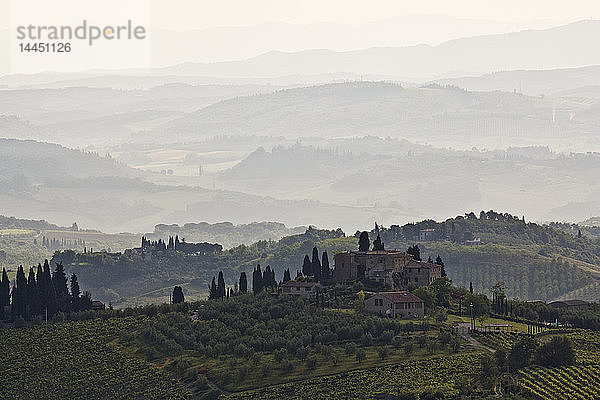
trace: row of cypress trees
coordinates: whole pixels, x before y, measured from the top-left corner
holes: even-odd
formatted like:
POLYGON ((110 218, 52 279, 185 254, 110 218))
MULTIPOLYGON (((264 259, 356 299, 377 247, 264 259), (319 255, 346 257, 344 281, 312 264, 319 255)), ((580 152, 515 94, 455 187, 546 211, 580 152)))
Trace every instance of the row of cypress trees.
MULTIPOLYGON (((248 292, 248 278, 246 272, 241 272, 239 280, 235 285, 235 289, 231 288, 227 291, 224 279, 223 272, 219 271, 217 278, 213 277, 211 284, 209 286, 209 299, 221 299, 238 294, 243 294, 248 292)), ((275 277, 275 270, 268 265, 263 271, 259 263, 252 273, 252 290, 253 294, 257 294, 265 290, 273 290, 277 288, 278 284, 275 277)), ((291 281, 289 268, 284 271, 283 282, 291 281)))
POLYGON ((316 280, 327 279, 331 278, 332 273, 330 268, 327 251, 322 252, 322 260, 319 259, 319 252, 317 247, 315 246, 312 251, 312 261, 306 254, 303 261, 302 270, 302 276, 313 276, 316 280))
POLYGON ((268 289, 272 290, 277 287, 277 283, 275 277, 275 271, 268 264, 264 271, 265 272, 261 271, 261 267, 259 263, 253 272, 253 285, 252 289, 254 294, 256 294, 264 290, 268 289))
POLYGON ((0 285, 0 319, 6 319, 6 308, 10 306, 10 316, 13 321, 19 317, 29 320, 36 316, 41 316, 50 318, 59 312, 75 312, 91 308, 91 295, 86 291, 82 296, 76 274, 72 274, 70 280, 70 292, 67 286, 68 281, 62 263, 57 263, 54 272, 51 272, 49 262, 45 260, 44 265, 38 264, 37 271, 31 266, 27 278, 23 266, 18 267, 15 283, 11 287, 6 270, 3 269, 0 285))

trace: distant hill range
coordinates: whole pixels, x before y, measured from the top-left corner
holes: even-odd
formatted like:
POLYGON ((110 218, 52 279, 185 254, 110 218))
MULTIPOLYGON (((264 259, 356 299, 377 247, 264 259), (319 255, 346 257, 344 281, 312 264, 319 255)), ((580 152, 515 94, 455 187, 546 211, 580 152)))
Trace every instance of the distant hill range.
MULTIPOLYGON (((185 77, 185 83, 236 83, 275 84, 322 83, 337 79, 359 79, 363 76, 369 79, 422 82, 438 79, 474 76, 501 71, 559 69, 600 65, 600 20, 584 20, 552 28, 521 30, 508 33, 500 33, 472 36, 476 31, 493 33, 495 29, 477 29, 463 32, 463 37, 447 41, 436 45, 418 44, 424 42, 414 39, 411 46, 398 46, 396 40, 382 42, 383 33, 379 33, 377 41, 354 40, 353 50, 336 51, 331 49, 341 48, 323 40, 324 34, 318 34, 318 49, 309 43, 297 48, 308 50, 267 51, 267 47, 258 50, 263 54, 250 57, 246 51, 240 51, 236 61, 210 62, 192 62, 189 54, 172 56, 176 51, 171 49, 161 65, 175 64, 171 66, 145 70, 127 70, 117 71, 93 70, 66 74, 48 72, 30 75, 8 75, 0 78, 0 85, 14 86, 27 85, 42 85, 39 87, 64 87, 68 80, 71 86, 151 87, 158 84, 157 76, 164 76, 163 83, 174 83, 173 76, 185 77)), ((223 33, 215 30, 211 32, 196 31, 189 34, 199 39, 193 45, 202 46, 201 42, 223 33)), ((159 30, 155 39, 167 48, 178 34, 159 30)), ((274 44, 270 49, 287 49, 287 47, 274 44)), ((248 36, 244 36, 245 41, 251 41, 248 36)), ((314 32, 324 27, 315 27, 314 32)), ((440 40, 429 40, 431 44, 440 40)))
POLYGON ((170 224, 160 224, 155 226, 154 232, 146 234, 145 237, 156 240, 176 235, 181 239, 185 239, 189 242, 215 242, 229 248, 244 244, 248 245, 260 240, 278 240, 285 236, 296 235, 306 232, 307 227, 304 226, 289 228, 284 224, 277 222, 255 222, 248 224, 235 225, 229 222, 223 222, 212 224, 205 222, 198 223, 185 223, 184 225, 170 224))
POLYGON ((600 66, 594 65, 588 67, 542 70, 518 70, 494 72, 480 76, 472 76, 434 80, 433 82, 444 85, 452 85, 472 91, 493 91, 497 90, 511 92, 521 93, 534 96, 543 95, 549 95, 553 97, 583 97, 600 98, 600 66))
MULTIPOLYGON (((153 184, 146 180, 149 174, 126 166, 109 157, 102 157, 97 154, 68 149, 58 145, 38 142, 9 139, 0 139, 0 200, 4 214, 25 218, 34 218, 42 214, 45 218, 67 226, 76 220, 81 228, 93 227, 109 233, 122 232, 144 232, 152 228, 159 221, 170 223, 182 223, 186 221, 207 221, 212 223, 225 220, 246 224, 256 221, 278 220, 289 226, 297 226, 303 223, 325 226, 350 226, 356 224, 369 224, 379 213, 376 209, 330 204, 304 197, 300 200, 290 200, 226 190, 214 190, 197 187, 153 184)), ((396 218, 406 218, 402 213, 394 212, 396 218)))
POLYGON ((307 50, 289 53, 274 51, 255 57, 239 61, 211 63, 187 63, 156 70, 162 74, 226 77, 269 77, 299 74, 304 75, 338 72, 385 75, 397 79, 420 80, 476 74, 519 69, 548 69, 600 65, 600 21, 585 20, 554 28, 470 37, 448 41, 436 46, 420 45, 405 47, 373 47, 360 50, 338 52, 329 50, 307 50))
POLYGON ((592 141, 597 140, 596 129, 600 116, 599 99, 570 99, 558 100, 551 98, 530 97, 518 93, 496 92, 471 92, 453 87, 446 87, 435 84, 417 88, 405 88, 397 84, 382 82, 349 82, 277 91, 273 93, 229 99, 209 106, 161 125, 151 132, 140 133, 137 140, 156 140, 167 137, 176 137, 182 140, 197 140, 218 135, 306 137, 333 138, 371 135, 385 137, 402 137, 437 145, 470 148, 474 146, 490 148, 524 144, 541 143, 557 148, 565 144, 564 138, 587 137, 592 141))

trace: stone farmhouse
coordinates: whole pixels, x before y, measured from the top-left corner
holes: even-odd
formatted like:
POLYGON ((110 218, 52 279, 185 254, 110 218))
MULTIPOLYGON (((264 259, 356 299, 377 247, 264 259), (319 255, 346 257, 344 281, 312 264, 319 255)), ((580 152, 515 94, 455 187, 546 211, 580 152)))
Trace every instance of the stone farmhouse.
POLYGON ((380 292, 364 300, 365 311, 375 314, 392 318, 421 318, 424 314, 424 302, 420 298, 409 292, 405 291, 399 291, 395 292, 380 292))
POLYGON ((316 298, 317 294, 321 287, 320 282, 308 281, 290 281, 282 283, 282 293, 285 295, 293 295, 305 298, 316 298))
POLYGON ((333 278, 335 282, 350 280, 368 280, 381 283, 386 287, 405 289, 409 287, 427 286, 440 277, 442 272, 441 265, 415 260, 407 253, 395 250, 371 250, 367 251, 352 251, 339 253, 334 256, 335 264, 333 278))

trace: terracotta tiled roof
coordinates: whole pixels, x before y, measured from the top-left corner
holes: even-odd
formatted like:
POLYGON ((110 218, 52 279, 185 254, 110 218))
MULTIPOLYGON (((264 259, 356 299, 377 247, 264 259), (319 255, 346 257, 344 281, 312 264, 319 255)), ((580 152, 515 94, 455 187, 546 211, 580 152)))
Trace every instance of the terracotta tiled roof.
POLYGON ((318 282, 314 282, 296 281, 290 281, 283 283, 283 286, 298 287, 307 287, 320 286, 320 283, 318 282))
POLYGON ((396 292, 382 292, 378 293, 393 303, 417 302, 424 302, 420 298, 413 294, 409 292, 405 291, 400 291, 396 292))
POLYGON ((404 255, 408 256, 405 252, 398 250, 370 250, 368 251, 350 251, 349 253, 361 255, 384 255, 388 254, 399 255, 404 255))

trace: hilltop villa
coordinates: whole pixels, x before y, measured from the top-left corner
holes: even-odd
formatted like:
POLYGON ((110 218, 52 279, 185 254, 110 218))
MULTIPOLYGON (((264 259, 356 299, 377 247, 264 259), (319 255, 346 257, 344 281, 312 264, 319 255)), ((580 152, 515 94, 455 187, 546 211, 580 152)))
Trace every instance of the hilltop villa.
POLYGON ((351 251, 339 253, 334 256, 335 266, 332 279, 336 282, 350 280, 361 280, 365 279, 382 284, 386 287, 394 287, 400 289, 405 289, 409 287, 426 286, 442 276, 441 266, 437 264, 414 260, 411 255, 401 251, 393 250, 371 250, 367 251, 351 251))

